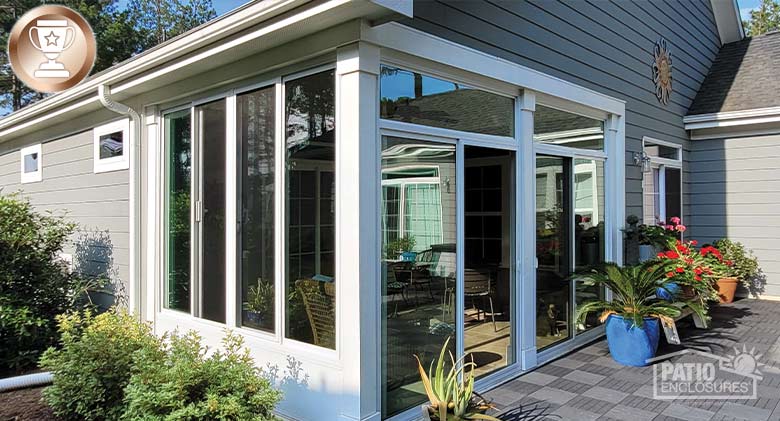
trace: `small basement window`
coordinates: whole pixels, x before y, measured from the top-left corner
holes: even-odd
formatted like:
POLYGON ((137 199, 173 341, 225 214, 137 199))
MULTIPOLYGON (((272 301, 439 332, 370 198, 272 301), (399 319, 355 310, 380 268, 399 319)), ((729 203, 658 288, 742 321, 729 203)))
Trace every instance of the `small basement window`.
POLYGON ((21 183, 25 183, 40 182, 42 179, 42 170, 41 143, 21 149, 21 183))
POLYGON ((124 119, 93 128, 94 140, 94 172, 97 173, 128 169, 129 163, 127 148, 129 135, 129 120, 124 119))

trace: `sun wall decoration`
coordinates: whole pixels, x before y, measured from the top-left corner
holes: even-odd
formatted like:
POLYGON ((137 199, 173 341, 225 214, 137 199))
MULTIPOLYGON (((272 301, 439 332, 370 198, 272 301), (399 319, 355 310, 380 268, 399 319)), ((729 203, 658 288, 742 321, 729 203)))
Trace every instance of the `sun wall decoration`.
POLYGON ((672 90, 672 57, 665 39, 661 38, 656 43, 654 49, 653 76, 653 80, 655 84, 656 91, 656 95, 659 101, 665 105, 668 103, 672 90))

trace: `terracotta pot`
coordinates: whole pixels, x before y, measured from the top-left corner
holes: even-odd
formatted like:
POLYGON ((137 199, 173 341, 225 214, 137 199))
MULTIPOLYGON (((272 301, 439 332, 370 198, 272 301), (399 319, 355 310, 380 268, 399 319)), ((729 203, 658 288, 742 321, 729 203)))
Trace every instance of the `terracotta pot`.
POLYGON ((719 298, 721 303, 729 303, 733 302, 738 283, 738 279, 734 277, 725 277, 717 280, 716 285, 716 290, 717 288, 719 298))

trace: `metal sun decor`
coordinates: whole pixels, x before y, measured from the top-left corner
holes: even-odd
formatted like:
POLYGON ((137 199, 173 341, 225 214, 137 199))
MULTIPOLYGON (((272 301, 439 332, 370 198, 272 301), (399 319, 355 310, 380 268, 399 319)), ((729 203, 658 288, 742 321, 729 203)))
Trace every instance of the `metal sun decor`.
POLYGON ((665 105, 668 103, 672 90, 672 58, 665 39, 660 38, 655 45, 654 50, 653 75, 653 80, 655 84, 656 91, 656 95, 659 101, 665 105))

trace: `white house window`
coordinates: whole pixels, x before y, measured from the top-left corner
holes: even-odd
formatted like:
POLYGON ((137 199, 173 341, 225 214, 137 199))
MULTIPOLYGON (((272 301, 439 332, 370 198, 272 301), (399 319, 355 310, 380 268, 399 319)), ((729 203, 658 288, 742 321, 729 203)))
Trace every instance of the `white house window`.
POLYGON ((127 152, 127 144, 129 136, 129 120, 124 119, 93 128, 94 172, 97 173, 128 169, 129 167, 129 161, 127 152))
POLYGON ((41 143, 21 149, 21 183, 25 183, 40 182, 42 179, 42 168, 41 143))
POLYGON ((647 171, 643 173, 643 223, 648 224, 655 224, 661 222, 667 222, 670 217, 682 217, 682 153, 681 146, 645 137, 643 141, 643 149, 650 161, 650 165, 647 171))

